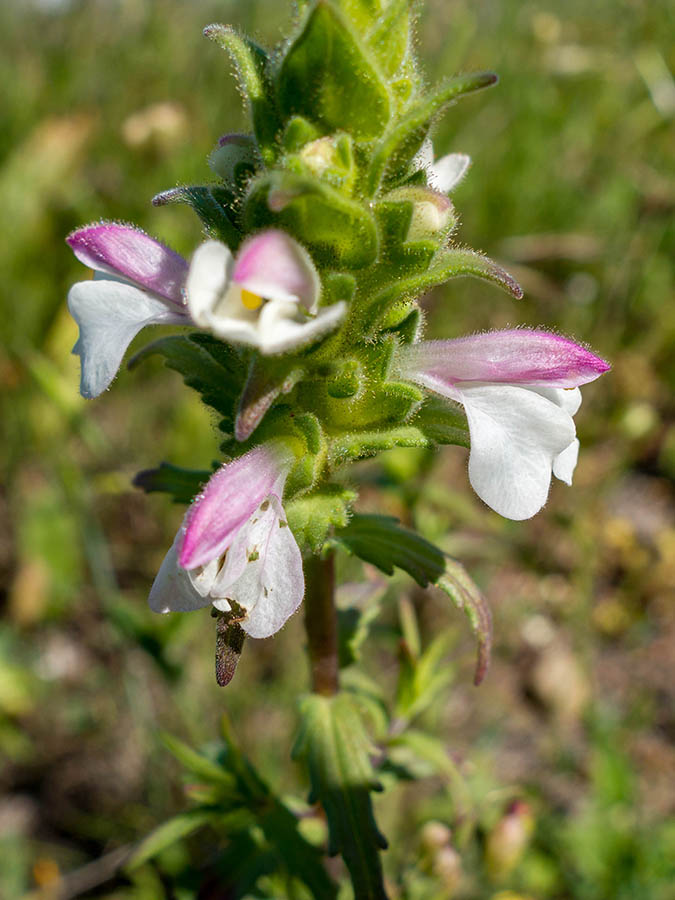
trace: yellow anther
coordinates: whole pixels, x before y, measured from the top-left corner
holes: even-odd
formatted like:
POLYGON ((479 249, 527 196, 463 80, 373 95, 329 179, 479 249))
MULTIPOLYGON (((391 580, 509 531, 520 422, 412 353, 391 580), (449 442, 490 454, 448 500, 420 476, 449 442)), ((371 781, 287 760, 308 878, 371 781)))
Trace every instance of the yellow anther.
POLYGON ((241 289, 241 301, 244 307, 249 310, 256 310, 263 304, 263 298, 245 289, 241 289))

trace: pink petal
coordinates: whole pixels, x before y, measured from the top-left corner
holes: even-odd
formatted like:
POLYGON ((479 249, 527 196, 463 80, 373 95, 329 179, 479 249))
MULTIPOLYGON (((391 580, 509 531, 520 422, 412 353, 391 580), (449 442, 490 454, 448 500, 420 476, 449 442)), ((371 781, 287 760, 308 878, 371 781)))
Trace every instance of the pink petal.
POLYGON ((403 373, 414 379, 416 375, 440 385, 452 386, 460 382, 481 382, 537 385, 561 388, 571 388, 594 380, 610 368, 609 364, 582 346, 566 338, 550 333, 526 329, 514 329, 479 334, 453 340, 423 342, 402 348, 399 352, 399 363, 403 373))
POLYGON ((282 446, 266 444, 255 448, 239 458, 223 466, 211 477, 203 493, 196 498, 186 517, 185 531, 179 553, 179 564, 187 570, 204 565, 223 554, 260 504, 272 494, 280 496, 292 459, 282 446))
POLYGON ((319 298, 320 284, 316 270, 307 251, 287 234, 278 230, 268 230, 257 235, 245 242, 237 255, 233 273, 233 280, 246 290, 270 300, 290 300, 301 303, 307 310, 314 311, 319 298))
POLYGON ((91 268, 128 279, 143 288, 169 300, 183 307, 182 289, 188 270, 187 260, 137 228, 113 223, 103 223, 85 227, 74 232, 67 238, 67 242, 79 260, 91 268))

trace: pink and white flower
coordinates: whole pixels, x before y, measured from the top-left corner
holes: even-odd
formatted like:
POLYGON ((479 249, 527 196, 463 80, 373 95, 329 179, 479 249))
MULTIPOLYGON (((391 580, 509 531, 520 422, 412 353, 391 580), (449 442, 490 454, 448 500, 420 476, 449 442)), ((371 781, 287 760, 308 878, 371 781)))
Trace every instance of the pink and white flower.
POLYGON ((88 398, 96 397, 110 385, 118 370, 127 347, 142 328, 152 324, 189 325, 191 321, 185 306, 182 290, 189 266, 185 259, 139 229, 115 223, 103 223, 88 226, 72 233, 67 240, 77 258, 95 271, 95 279, 76 283, 69 291, 68 307, 80 330, 80 336, 72 351, 81 357, 81 394, 88 398))
POLYGON ((264 231, 245 242, 235 257, 222 242, 207 241, 196 250, 191 263, 139 229, 113 223, 105 223, 82 228, 69 236, 68 242, 78 259, 95 269, 95 280, 76 283, 69 291, 68 306, 81 331, 73 352, 80 355, 82 364, 81 393, 86 397, 97 397, 113 380, 130 343, 143 327, 154 324, 195 325, 209 330, 223 340, 255 347, 263 354, 285 353, 317 340, 338 325, 347 310, 344 301, 319 309, 320 280, 308 254, 297 242, 279 230, 264 231))
POLYGON ((235 257, 225 245, 217 241, 208 241, 200 246, 193 256, 186 284, 187 307, 195 322, 225 340, 255 347, 263 354, 284 353, 315 341, 336 327, 345 315, 347 305, 342 301, 319 309, 320 283, 315 267, 305 249, 281 230, 267 230, 246 241, 235 257))
POLYGON ((165 558, 150 592, 149 603, 154 612, 188 611, 212 605, 221 612, 242 610, 246 616, 239 624, 252 638, 263 638, 275 634, 298 608, 304 596, 304 581, 301 553, 285 517, 281 500, 286 479, 295 457, 281 441, 257 447, 218 470, 189 509, 172 547, 165 558))
POLYGON ((573 418, 581 403, 579 386, 594 380, 610 368, 604 360, 572 341, 554 334, 526 329, 515 329, 479 334, 454 340, 422 342, 399 348, 396 364, 401 376, 463 405, 467 417, 470 435, 469 479, 475 491, 487 505, 505 517, 517 520, 530 518, 546 503, 552 474, 570 485, 579 450, 573 418))
POLYGON ((471 164, 471 159, 467 154, 459 153, 452 153, 435 160, 432 140, 426 139, 423 144, 415 159, 418 168, 426 170, 429 184, 433 189, 443 194, 448 194, 463 180, 471 164))

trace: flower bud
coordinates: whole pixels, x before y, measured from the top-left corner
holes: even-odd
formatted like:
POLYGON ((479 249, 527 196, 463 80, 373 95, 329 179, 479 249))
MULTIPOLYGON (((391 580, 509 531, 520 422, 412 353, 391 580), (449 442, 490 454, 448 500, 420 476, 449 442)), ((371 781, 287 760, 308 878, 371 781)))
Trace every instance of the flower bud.
POLYGON ((442 232, 447 232, 453 229, 457 223, 457 219, 453 205, 449 198, 445 195, 422 186, 409 186, 400 188, 388 194, 386 200, 396 202, 408 202, 412 204, 413 210, 406 241, 415 241, 424 239, 442 232))
POLYGON ((508 876, 520 861, 528 845, 534 829, 534 819, 529 805, 523 801, 517 800, 512 803, 506 813, 488 835, 486 846, 486 862, 488 871, 492 880, 499 881, 508 876))

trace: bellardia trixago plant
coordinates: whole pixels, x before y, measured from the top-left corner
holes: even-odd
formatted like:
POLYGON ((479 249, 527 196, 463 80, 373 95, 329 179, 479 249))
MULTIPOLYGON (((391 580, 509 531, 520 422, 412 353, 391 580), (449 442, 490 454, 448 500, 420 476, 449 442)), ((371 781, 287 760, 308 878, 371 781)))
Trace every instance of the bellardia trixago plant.
MULTIPOLYGON (((458 98, 496 83, 492 72, 459 76, 428 89, 413 57, 411 4, 405 0, 300 0, 291 33, 276 52, 269 52, 231 28, 212 24, 204 33, 228 52, 247 103, 251 132, 222 135, 208 161, 218 180, 161 192, 154 204, 185 203, 201 218, 206 238, 186 259, 134 226, 105 222, 78 229, 67 240, 79 260, 95 270, 95 278, 73 285, 67 303, 80 328, 81 393, 94 398, 111 385, 131 340, 148 325, 170 325, 174 330, 139 351, 132 363, 161 355, 220 417, 222 463, 216 471, 192 472, 166 464, 139 474, 137 485, 193 501, 149 593, 152 610, 165 613, 211 607, 218 621, 219 682, 230 681, 246 634, 261 639, 279 630, 304 599, 313 692, 303 703, 296 754, 307 762, 315 795, 327 810, 332 848, 343 852, 357 897, 385 897, 378 852, 384 842, 374 823, 368 793, 375 783, 364 726, 352 695, 340 693, 332 558, 339 547, 386 571, 403 568, 422 586, 437 585, 467 612, 479 642, 478 681, 485 674, 490 640, 490 616, 481 595, 459 564, 391 518, 354 513, 355 486, 345 481, 350 463, 398 447, 430 447, 448 443, 469 447, 469 479, 481 500, 513 520, 531 517, 546 503, 552 474, 570 485, 579 449, 572 417, 580 405, 579 387, 608 370, 605 361, 567 337, 523 328, 424 342, 420 299, 426 290, 463 275, 487 279, 519 299, 521 288, 498 264, 455 241, 457 218, 450 196, 469 168, 469 157, 457 152, 435 159, 429 134, 440 115, 458 98)), ((320 896, 335 896, 329 881, 320 896)))

